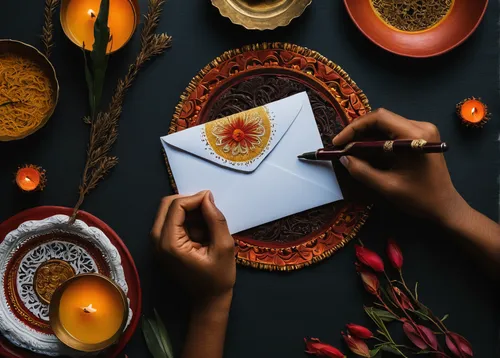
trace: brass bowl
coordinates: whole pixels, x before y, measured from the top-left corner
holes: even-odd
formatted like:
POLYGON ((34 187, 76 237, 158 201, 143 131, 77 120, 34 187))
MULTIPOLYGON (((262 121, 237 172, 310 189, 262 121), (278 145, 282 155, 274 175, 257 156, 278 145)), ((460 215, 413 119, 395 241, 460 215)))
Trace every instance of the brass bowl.
POLYGON ((58 339, 67 346, 79 351, 88 353, 101 351, 118 342, 124 331, 128 320, 129 310, 128 300, 126 295, 122 289, 111 279, 103 275, 96 273, 88 273, 74 276, 66 281, 58 287, 52 296, 49 307, 49 318, 51 328, 58 339), (61 322, 59 315, 59 308, 62 295, 67 287, 73 282, 90 277, 88 276, 103 280, 113 286, 120 294, 124 309, 123 318, 121 325, 114 336, 104 341, 93 344, 85 343, 77 339, 67 331, 61 322))
POLYGON ((52 89, 52 100, 53 106, 41 123, 37 126, 19 136, 14 137, 8 136, 0 136, 0 141, 10 141, 24 138, 32 134, 44 126, 48 121, 56 108, 59 96, 59 85, 54 67, 47 57, 34 47, 20 41, 8 39, 0 39, 0 56, 8 54, 11 54, 25 58, 34 62, 43 72, 50 82, 52 89))
POLYGON ((311 4, 312 0, 212 0, 212 4, 218 8, 222 16, 227 17, 234 23, 243 26, 248 29, 263 30, 271 30, 281 26, 285 26, 289 24, 291 20, 299 16, 303 13, 307 6, 311 4))

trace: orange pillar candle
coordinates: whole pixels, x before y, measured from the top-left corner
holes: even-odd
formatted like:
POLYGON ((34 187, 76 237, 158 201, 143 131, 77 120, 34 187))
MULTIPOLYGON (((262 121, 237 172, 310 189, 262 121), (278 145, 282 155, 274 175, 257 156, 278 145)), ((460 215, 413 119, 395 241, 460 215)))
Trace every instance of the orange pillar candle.
POLYGON ((461 119, 463 124, 467 126, 478 127, 482 127, 489 119, 489 115, 487 107, 481 100, 473 97, 464 100, 457 105, 457 114, 461 119))
MULTIPOLYGON (((63 0, 61 6, 60 20, 63 29, 68 38, 74 43, 90 51, 94 42, 94 25, 99 11, 101 0, 63 0)), ((108 45, 107 53, 115 52, 126 44, 132 36, 139 21, 139 9, 137 0, 110 0, 110 4, 108 21, 108 25, 112 39, 108 45)))
POLYGON ((116 342, 124 330, 128 315, 128 305, 126 297, 122 290, 108 278, 98 274, 84 274, 75 276, 67 281, 57 289, 52 298, 50 305, 50 323, 55 334, 65 344, 77 350, 88 352, 99 351, 116 342))
POLYGON ((37 190, 41 190, 44 188, 46 180, 45 177, 45 171, 40 167, 33 165, 26 165, 19 168, 16 174, 15 181, 19 188, 24 191, 29 192, 37 190))

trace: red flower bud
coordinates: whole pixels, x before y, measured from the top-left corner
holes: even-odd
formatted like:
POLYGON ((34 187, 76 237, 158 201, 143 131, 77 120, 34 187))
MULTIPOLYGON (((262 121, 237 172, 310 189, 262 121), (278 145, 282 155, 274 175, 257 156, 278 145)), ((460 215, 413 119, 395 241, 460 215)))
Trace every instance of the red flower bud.
POLYGON ((334 358, 345 358, 345 355, 336 348, 330 345, 323 343, 317 338, 312 338, 308 339, 304 338, 304 341, 306 345, 306 353, 314 355, 319 356, 334 358))
POLYGON ((399 270, 401 270, 401 269, 403 265, 403 256, 399 246, 398 246, 394 240, 390 239, 388 243, 387 250, 387 254, 390 262, 393 267, 399 270))
POLYGON ((367 345, 363 340, 356 337, 354 337, 348 334, 347 335, 342 332, 342 335, 346 343, 351 351, 355 354, 362 357, 367 357, 367 358, 371 357, 370 352, 370 351, 367 345))
POLYGON ((414 310, 414 308, 412 304, 410 299, 398 288, 394 286, 393 291, 393 292, 391 296, 395 301, 399 302, 400 305, 403 309, 408 310, 414 310))
POLYGON ((377 296, 379 295, 379 290, 380 284, 378 279, 376 275, 373 273, 367 270, 359 265, 357 265, 357 270, 360 275, 364 285, 365 289, 371 294, 377 296))
POLYGON ((473 353, 471 345, 466 339, 458 334, 452 332, 448 332, 446 336, 446 343, 451 352, 458 357, 473 357, 473 353))
POLYGON ((346 326, 350 334, 356 337, 363 339, 369 339, 373 337, 373 333, 368 329, 362 326, 354 324, 350 323, 352 324, 347 324, 346 326))
POLYGON ((365 265, 370 267, 375 271, 380 272, 384 272, 384 264, 380 256, 376 253, 370 250, 355 244, 356 254, 357 258, 365 265))

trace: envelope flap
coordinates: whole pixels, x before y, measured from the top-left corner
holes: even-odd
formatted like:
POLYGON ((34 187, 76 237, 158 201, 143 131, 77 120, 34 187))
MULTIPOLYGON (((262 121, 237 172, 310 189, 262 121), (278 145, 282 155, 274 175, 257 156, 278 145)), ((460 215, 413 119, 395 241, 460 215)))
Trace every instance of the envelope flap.
POLYGON ((301 111, 304 101, 308 101, 307 93, 303 92, 269 104, 203 124, 162 138, 165 143, 225 167, 244 172, 252 172, 263 162, 267 155, 271 152, 288 130, 301 111))

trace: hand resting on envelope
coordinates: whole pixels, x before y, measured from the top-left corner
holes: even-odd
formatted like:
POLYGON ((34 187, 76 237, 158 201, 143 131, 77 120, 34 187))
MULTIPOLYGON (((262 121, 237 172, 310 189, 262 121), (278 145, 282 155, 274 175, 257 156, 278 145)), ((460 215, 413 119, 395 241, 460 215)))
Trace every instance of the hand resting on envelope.
POLYGON ((225 334, 236 276, 234 252, 234 241, 229 232, 224 216, 216 206, 211 191, 204 191, 192 196, 184 196, 176 195, 163 198, 160 205, 151 233, 160 254, 169 262, 176 275, 192 295, 193 303, 188 335, 183 355, 184 358, 198 358, 202 356, 208 358, 222 357, 225 334))

